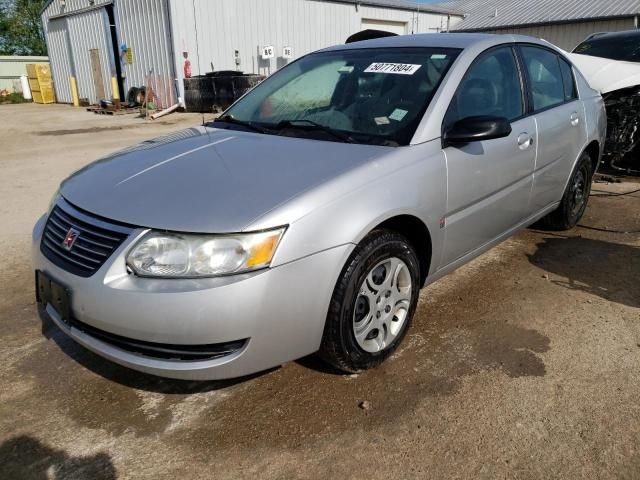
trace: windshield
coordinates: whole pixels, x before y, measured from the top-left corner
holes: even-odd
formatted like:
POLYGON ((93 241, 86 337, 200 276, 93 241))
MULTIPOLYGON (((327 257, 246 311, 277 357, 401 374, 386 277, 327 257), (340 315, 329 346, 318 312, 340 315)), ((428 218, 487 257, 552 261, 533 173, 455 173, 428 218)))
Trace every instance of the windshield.
POLYGON ((312 54, 302 58, 276 73, 255 88, 227 111, 215 124, 226 128, 247 128, 260 133, 314 138, 324 140, 397 146, 409 143, 430 101, 459 50, 438 48, 387 48, 383 49, 354 49, 312 54))
POLYGON ((585 41, 575 48, 574 53, 611 59, 618 60, 636 62, 640 62, 640 35, 633 35, 631 36, 606 36, 598 37, 585 41))

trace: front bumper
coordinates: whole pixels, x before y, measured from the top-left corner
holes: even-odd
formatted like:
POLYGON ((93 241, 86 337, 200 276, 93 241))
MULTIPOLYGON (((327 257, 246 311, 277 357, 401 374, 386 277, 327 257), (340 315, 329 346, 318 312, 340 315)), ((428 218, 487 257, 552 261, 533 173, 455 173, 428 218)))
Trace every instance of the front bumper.
POLYGON ((40 242, 45 221, 43 216, 34 227, 32 250, 34 268, 44 272, 71 291, 71 309, 75 319, 93 328, 129 339, 177 345, 204 345, 248 339, 242 348, 229 355, 208 360, 191 361, 157 358, 126 351, 65 322, 51 306, 47 306, 47 313, 60 329, 88 349, 121 365, 140 371, 164 377, 195 380, 210 380, 237 377, 261 371, 314 352, 319 348, 329 303, 338 276, 353 246, 343 245, 273 268, 242 275, 202 279, 157 279, 141 278, 126 272, 125 255, 133 243, 144 233, 143 229, 134 231, 97 272, 87 279, 77 276, 53 264, 40 252, 40 242))

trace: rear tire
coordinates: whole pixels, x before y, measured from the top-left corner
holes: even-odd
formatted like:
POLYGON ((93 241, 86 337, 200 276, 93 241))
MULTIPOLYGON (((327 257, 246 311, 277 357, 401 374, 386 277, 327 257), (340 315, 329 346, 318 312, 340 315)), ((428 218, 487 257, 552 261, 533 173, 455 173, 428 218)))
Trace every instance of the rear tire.
POLYGON ((555 230, 559 231, 571 229, 576 226, 582 217, 586 209, 591 189, 591 183, 593 174, 592 169, 592 162, 588 153, 584 152, 579 159, 566 188, 560 204, 557 209, 545 216, 538 222, 538 226, 548 230, 555 230))
POLYGON ((355 249, 347 262, 335 287, 331 301, 319 354, 321 358, 342 372, 354 373, 377 366, 395 351, 409 328, 416 308, 420 285, 420 269, 417 255, 413 247, 403 235, 387 230, 375 230, 366 236, 355 249))

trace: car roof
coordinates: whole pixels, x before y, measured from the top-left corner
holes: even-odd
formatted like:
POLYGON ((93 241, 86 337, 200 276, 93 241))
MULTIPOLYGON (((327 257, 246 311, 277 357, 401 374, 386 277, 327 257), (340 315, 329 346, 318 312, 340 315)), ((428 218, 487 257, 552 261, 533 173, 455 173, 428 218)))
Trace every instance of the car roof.
POLYGON ((534 37, 519 35, 489 34, 480 33, 422 33, 424 34, 401 35, 368 40, 330 47, 319 51, 329 51, 351 49, 374 48, 411 47, 420 47, 453 48, 462 49, 482 43, 487 48, 493 45, 497 45, 507 43, 520 42, 535 43, 543 45, 551 45, 546 42, 534 37))
POLYGON ((625 30, 627 31, 611 32, 599 32, 594 36, 583 41, 594 42, 600 40, 606 40, 618 38, 629 38, 640 37, 640 30, 625 30))

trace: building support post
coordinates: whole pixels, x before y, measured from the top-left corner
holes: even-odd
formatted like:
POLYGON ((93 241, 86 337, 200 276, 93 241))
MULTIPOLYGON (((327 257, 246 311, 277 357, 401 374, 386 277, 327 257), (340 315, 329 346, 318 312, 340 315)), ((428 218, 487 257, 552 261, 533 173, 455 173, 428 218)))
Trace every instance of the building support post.
POLYGON ((77 87, 76 78, 72 76, 68 78, 70 78, 70 83, 73 102, 74 107, 78 107, 79 105, 79 100, 77 87))
POLYGON ((118 81, 117 77, 113 76, 115 77, 111 77, 112 89, 113 100, 120 100, 120 97, 118 85, 118 81))

